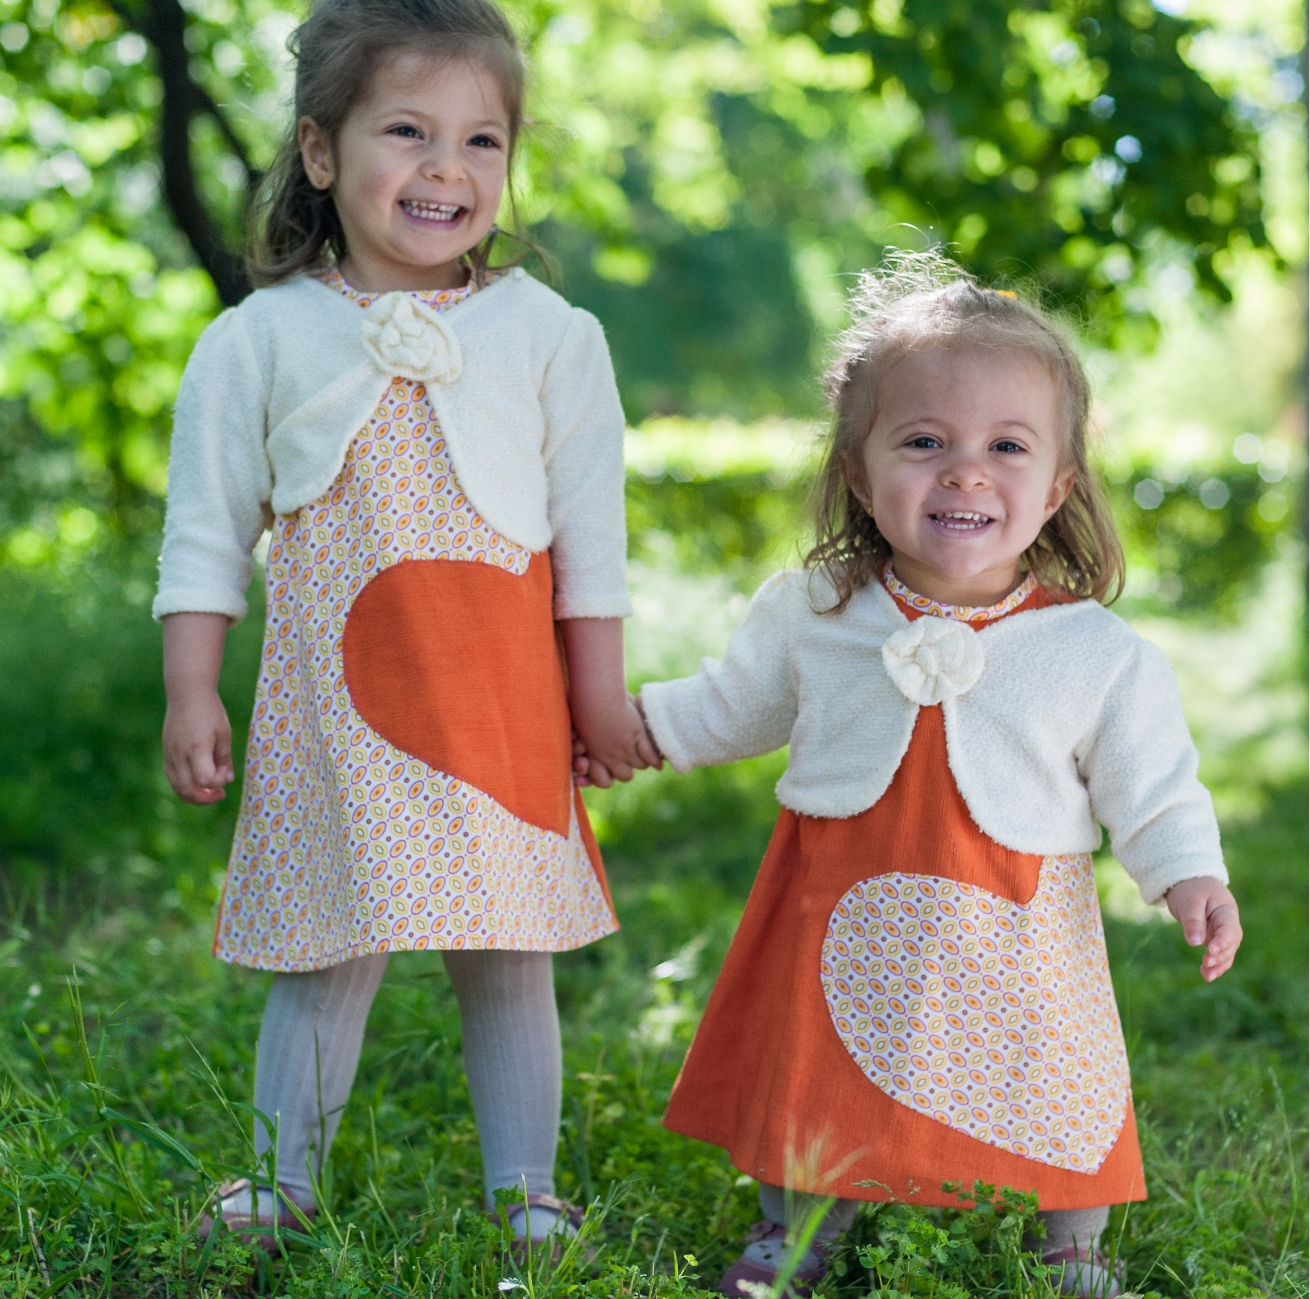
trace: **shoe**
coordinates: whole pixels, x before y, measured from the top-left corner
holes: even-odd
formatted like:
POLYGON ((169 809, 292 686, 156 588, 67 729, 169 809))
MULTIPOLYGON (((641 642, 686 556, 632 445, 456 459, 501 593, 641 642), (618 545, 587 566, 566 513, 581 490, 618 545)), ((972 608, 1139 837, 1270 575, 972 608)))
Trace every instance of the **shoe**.
MULTIPOLYGON (((227 1230, 248 1234, 250 1227, 273 1226, 273 1192, 265 1187, 254 1189, 250 1180, 245 1178, 218 1186, 211 1211, 200 1218, 197 1229, 200 1240, 207 1240, 214 1231, 217 1217, 227 1230)), ((279 1184, 277 1226, 279 1230, 303 1231, 303 1224, 288 1205, 294 1202, 306 1218, 314 1219, 316 1212, 315 1206, 301 1204, 284 1185, 279 1184)), ((247 1236, 269 1254, 276 1249, 275 1237, 269 1235, 247 1236)))
POLYGON ((1076 1299, 1113 1299, 1122 1294, 1122 1268, 1116 1266, 1101 1252, 1081 1247, 1073 1246, 1043 1255, 1042 1261, 1046 1266, 1063 1269, 1059 1274, 1050 1278, 1057 1293, 1072 1296, 1076 1299))
MULTIPOLYGON (((506 1217, 515 1236, 508 1247, 516 1262, 525 1263, 528 1257, 530 1243, 533 1259, 540 1257, 540 1251, 549 1250, 552 1262, 557 1260, 567 1239, 576 1235, 583 1222, 584 1211, 551 1195, 540 1193, 530 1193, 506 1207, 506 1217), (549 1217, 549 1224, 544 1231, 518 1234, 515 1219, 528 1218, 527 1226, 530 1230, 549 1217), (533 1209, 546 1210, 534 1223, 533 1209)), ((498 1219, 498 1212, 491 1210, 492 1219, 498 1219)))
MULTIPOLYGON (((786 1243, 786 1227, 765 1220, 753 1226, 747 1238, 747 1248, 720 1280, 717 1293, 740 1299, 746 1293, 741 1282, 770 1286, 774 1284, 790 1250, 786 1243)), ((813 1256, 814 1261, 803 1265, 794 1272, 786 1290, 787 1299, 805 1299, 825 1274, 831 1247, 823 1242, 812 1241, 806 1258, 813 1256)))

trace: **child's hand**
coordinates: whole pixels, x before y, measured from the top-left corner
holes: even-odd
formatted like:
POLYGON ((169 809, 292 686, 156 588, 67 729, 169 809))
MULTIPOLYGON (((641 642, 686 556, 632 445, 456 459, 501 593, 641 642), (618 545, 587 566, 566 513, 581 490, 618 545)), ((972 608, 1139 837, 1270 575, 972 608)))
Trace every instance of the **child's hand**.
POLYGON ((648 731, 634 696, 626 694, 620 708, 612 710, 590 710, 590 716, 575 723, 573 767, 577 784, 608 788, 616 781, 630 781, 635 770, 662 766, 662 758, 648 731))
POLYGON ((1230 969, 1243 936, 1237 903, 1231 892, 1218 879, 1203 876, 1185 880, 1173 886, 1164 896, 1169 912, 1181 923, 1187 943, 1194 947, 1205 945, 1206 949, 1201 965, 1202 978, 1209 983, 1230 969))
POLYGON ((216 803, 225 797, 224 786, 235 778, 231 750, 231 729, 225 710, 215 690, 207 695, 169 703, 163 729, 164 762, 166 775, 176 794, 184 801, 204 805, 216 803))
POLYGON ((229 619, 219 613, 176 613, 163 618, 164 677, 168 703, 162 736, 166 777, 174 790, 182 800, 204 806, 224 799, 224 786, 234 779, 229 721, 216 689, 229 619))

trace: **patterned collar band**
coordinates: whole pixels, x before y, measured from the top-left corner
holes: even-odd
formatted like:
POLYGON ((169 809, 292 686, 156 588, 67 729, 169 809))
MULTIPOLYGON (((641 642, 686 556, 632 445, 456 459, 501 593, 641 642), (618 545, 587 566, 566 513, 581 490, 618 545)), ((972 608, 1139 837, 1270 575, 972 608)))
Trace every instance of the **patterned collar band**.
POLYGON ((1011 613, 1026 601, 1038 587, 1035 576, 1030 572, 1018 587, 1000 602, 992 606, 982 607, 947 605, 912 591, 893 574, 891 564, 886 564, 881 578, 885 587, 892 596, 903 604, 922 614, 974 624, 989 622, 1011 613))
MULTIPOLYGON (((451 306, 469 296, 480 286, 471 278, 469 283, 461 287, 447 290, 412 290, 406 295, 417 298, 433 308, 440 309, 451 306)), ((337 267, 333 266, 326 270, 314 274, 324 285, 337 291, 366 309, 383 294, 358 291, 347 283, 337 267)), ((488 277, 483 286, 491 281, 492 277, 488 277)))

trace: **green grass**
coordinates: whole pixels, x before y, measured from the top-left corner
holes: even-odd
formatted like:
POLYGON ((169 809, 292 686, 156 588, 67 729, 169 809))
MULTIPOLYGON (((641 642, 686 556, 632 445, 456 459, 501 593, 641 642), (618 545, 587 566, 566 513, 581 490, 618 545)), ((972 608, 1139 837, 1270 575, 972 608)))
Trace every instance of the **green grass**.
MULTIPOLYGON (((694 1019, 725 948, 771 821, 776 759, 686 778, 655 776, 599 802, 624 932, 557 963, 567 1041, 565 1121, 558 1171, 562 1194, 595 1204, 587 1249, 528 1278, 504 1256, 499 1228, 482 1216, 476 1132, 459 1060, 459 1027, 452 994, 435 955, 395 958, 376 1004, 358 1079, 325 1184, 331 1217, 274 1259, 230 1236, 205 1254, 187 1229, 215 1180, 249 1169, 251 1070, 266 978, 220 965, 207 956, 212 885, 172 891, 151 905, 112 906, 111 889, 90 909, 50 903, 41 919, 31 896, 10 916, 0 955, 4 1026, 0 1042, 0 1291, 8 1295, 203 1296, 498 1295, 502 1278, 521 1277, 535 1295, 694 1295, 696 1274, 709 1284, 732 1257, 755 1211, 753 1189, 716 1150, 666 1132, 658 1122, 694 1019)), ((1107 923, 1131 1052, 1151 1200, 1113 1218, 1111 1230, 1134 1287, 1170 1296, 1305 1295, 1305 788, 1268 791, 1264 816, 1228 830, 1227 849, 1247 920, 1247 940, 1234 973, 1207 989, 1174 925, 1107 923)), ((826 1285, 831 1296, 1047 1294, 1047 1284, 1018 1246, 1025 1206, 983 1207, 972 1212, 881 1210, 860 1217, 826 1285)))
MULTIPOLYGON (((272 1258, 231 1236, 203 1252, 189 1227, 217 1181, 248 1171, 254 1046, 268 978, 220 965, 208 956, 217 881, 235 808, 185 809, 168 795, 157 760, 161 709, 157 633, 145 616, 150 558, 129 553, 66 575, 0 576, 0 954, 0 1296, 195 1297, 499 1296, 503 1278, 518 1276, 534 1296, 687 1296, 716 1281, 757 1212, 754 1189, 717 1150, 668 1133, 659 1120, 693 1026, 730 940, 777 811, 772 792, 782 756, 684 776, 648 773, 624 788, 591 796, 624 931, 556 963, 566 1047, 565 1115, 557 1172, 561 1193, 594 1207, 585 1250, 524 1275, 505 1255, 499 1228, 481 1212, 481 1170, 452 994, 435 954, 395 958, 373 1011, 359 1076, 325 1179, 327 1217, 272 1258)), ((1207 988, 1174 925, 1106 920, 1112 965, 1130 1051, 1151 1200, 1113 1218, 1111 1236, 1137 1290, 1184 1299, 1306 1295, 1306 788, 1301 778, 1251 788, 1226 802, 1246 817, 1225 826, 1226 846, 1248 933, 1235 970, 1207 988)), ((970 1212, 881 1209, 863 1214, 842 1247, 824 1291, 830 1298, 1050 1294, 1039 1268, 1019 1248, 1027 1206, 985 1203, 970 1212)), ((715 563, 746 587, 775 521, 729 483, 709 514, 749 516, 709 546, 715 563)), ((634 517, 707 536, 703 505, 687 483, 637 494, 634 517)), ((257 614, 233 634, 223 686, 240 740, 260 637, 257 614)), ((652 542, 650 563, 671 562, 652 542)))

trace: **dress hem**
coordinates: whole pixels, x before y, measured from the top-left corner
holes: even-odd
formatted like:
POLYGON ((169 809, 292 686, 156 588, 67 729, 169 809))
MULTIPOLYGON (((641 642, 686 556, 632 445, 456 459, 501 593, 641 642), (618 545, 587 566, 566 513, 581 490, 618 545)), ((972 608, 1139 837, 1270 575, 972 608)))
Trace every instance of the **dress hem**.
POLYGON ((562 953, 578 950, 618 932, 621 927, 615 919, 612 927, 594 936, 567 941, 555 946, 522 946, 498 943, 493 944, 466 942, 460 947, 432 942, 420 947, 411 940, 377 943, 361 943, 341 949, 340 953, 313 961, 300 963, 267 963, 260 958, 237 954, 224 954, 216 945, 212 952, 214 958, 228 964, 255 971, 277 973, 310 973, 334 967, 364 956, 426 951, 508 951, 562 953))

